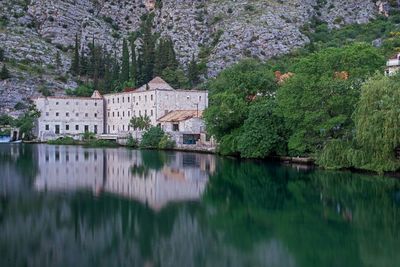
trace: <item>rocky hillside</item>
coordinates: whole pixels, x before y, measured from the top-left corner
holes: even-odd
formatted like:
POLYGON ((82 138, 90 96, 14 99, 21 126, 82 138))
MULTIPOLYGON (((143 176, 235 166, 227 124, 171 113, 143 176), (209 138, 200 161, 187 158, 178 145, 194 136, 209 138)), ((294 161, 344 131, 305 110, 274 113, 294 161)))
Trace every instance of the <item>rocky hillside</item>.
POLYGON ((274 56, 284 54, 303 46, 309 41, 302 29, 315 20, 326 21, 331 29, 352 23, 364 23, 375 17, 379 12, 385 14, 393 1, 359 0, 8 0, 0 2, 0 43, 5 52, 12 78, 0 82, 0 113, 12 111, 17 104, 20 109, 27 98, 40 94, 40 91, 51 89, 55 94, 62 94, 65 89, 77 86, 67 72, 70 62, 72 48, 76 33, 81 37, 83 48, 94 38, 108 49, 117 51, 121 48, 122 37, 139 29, 141 15, 155 11, 154 31, 163 36, 168 36, 172 38, 179 59, 185 67, 192 56, 206 58, 209 77, 215 76, 219 71, 245 57, 254 57, 266 60, 274 56))

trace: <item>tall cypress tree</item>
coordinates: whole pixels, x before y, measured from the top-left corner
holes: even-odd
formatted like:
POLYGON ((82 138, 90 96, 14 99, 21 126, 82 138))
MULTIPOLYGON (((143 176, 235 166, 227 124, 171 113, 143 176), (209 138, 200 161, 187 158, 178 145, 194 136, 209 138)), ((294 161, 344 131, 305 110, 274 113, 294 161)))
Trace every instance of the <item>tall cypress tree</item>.
POLYGON ((154 13, 152 13, 145 17, 142 26, 142 42, 143 64, 143 75, 144 83, 150 81, 153 77, 154 70, 155 54, 155 37, 152 32, 152 27, 153 23, 154 13))
POLYGON ((127 43, 125 39, 123 41, 122 54, 122 58, 121 75, 120 80, 121 84, 122 84, 129 81, 130 72, 129 63, 129 52, 127 43))
POLYGON ((136 86, 137 82, 137 66, 136 51, 136 47, 134 41, 136 40, 132 39, 131 42, 131 80, 133 84, 133 86, 136 86))
POLYGON ((70 70, 73 75, 79 75, 80 73, 80 60, 79 45, 78 34, 76 34, 75 39, 74 55, 72 59, 71 68, 70 70))
POLYGON ((199 75, 199 70, 198 65, 195 59, 194 55, 192 55, 192 59, 189 64, 188 69, 188 78, 189 82, 192 87, 198 84, 200 80, 199 75))
POLYGON ((137 86, 141 86, 147 82, 146 80, 145 82, 145 75, 143 65, 143 56, 141 51, 139 50, 138 56, 137 59, 137 86))

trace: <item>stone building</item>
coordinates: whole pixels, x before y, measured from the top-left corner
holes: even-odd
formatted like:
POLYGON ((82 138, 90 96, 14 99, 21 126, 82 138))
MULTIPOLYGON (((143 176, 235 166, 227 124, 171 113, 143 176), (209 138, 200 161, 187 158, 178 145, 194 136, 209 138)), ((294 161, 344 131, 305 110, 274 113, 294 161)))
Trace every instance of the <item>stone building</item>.
MULTIPOLYGON (((180 111, 181 114, 188 110, 200 114, 208 107, 208 92, 204 90, 176 90, 158 76, 145 85, 136 89, 129 89, 121 93, 109 94, 102 96, 97 90, 91 98, 77 97, 45 97, 35 98, 34 102, 41 113, 37 126, 37 136, 40 140, 45 141, 57 138, 63 136, 70 136, 78 138, 85 132, 92 132, 99 135, 105 134, 107 137, 112 136, 116 138, 125 138, 135 131, 130 127, 130 122, 133 117, 148 116, 150 119, 151 125, 156 126, 162 123, 158 120, 175 111, 180 111)), ((204 124, 200 117, 186 122, 182 122, 182 130, 187 129, 191 122, 193 126, 198 125, 196 130, 192 129, 186 131, 198 134, 204 131, 204 124)))
POLYGON ((397 73, 400 69, 400 53, 398 54, 397 54, 393 57, 388 60, 386 64, 387 68, 386 66, 385 75, 387 76, 391 76, 397 73))
POLYGON ((204 90, 200 91, 196 90, 176 90, 158 76, 147 84, 137 89, 126 92, 114 94, 109 94, 104 96, 106 107, 106 134, 127 134, 132 131, 129 125, 131 117, 148 116, 153 126, 158 124, 157 120, 171 111, 182 110, 191 110, 195 109, 201 111, 208 107, 208 92, 204 90))
POLYGON ((41 113, 41 115, 37 122, 36 129, 36 134, 39 139, 43 141, 54 139, 60 136, 70 136, 77 137, 86 132, 92 132, 96 134, 102 134, 104 131, 104 102, 103 98, 99 92, 95 91, 91 97, 71 97, 67 96, 63 97, 44 97, 34 98, 33 100, 37 108, 41 113))
POLYGON ((199 147, 215 147, 214 139, 208 136, 205 130, 205 123, 203 119, 202 120, 203 111, 199 110, 175 110, 177 111, 172 111, 159 119, 158 118, 158 123, 164 131, 170 135, 175 141, 178 148, 183 148, 186 146, 195 145, 199 147))

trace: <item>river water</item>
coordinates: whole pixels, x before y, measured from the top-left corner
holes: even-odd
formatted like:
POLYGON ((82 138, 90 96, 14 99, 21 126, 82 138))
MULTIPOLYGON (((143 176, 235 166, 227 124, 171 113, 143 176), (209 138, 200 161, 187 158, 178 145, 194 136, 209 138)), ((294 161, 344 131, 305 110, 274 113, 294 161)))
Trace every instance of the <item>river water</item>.
POLYGON ((342 172, 308 170, 264 162, 225 159, 206 154, 128 150, 123 148, 113 149, 95 149, 71 146, 24 145, 0 145, 0 266, 219 266, 269 266, 273 267, 370 266, 378 267, 400 266, 400 182, 393 179, 342 172))

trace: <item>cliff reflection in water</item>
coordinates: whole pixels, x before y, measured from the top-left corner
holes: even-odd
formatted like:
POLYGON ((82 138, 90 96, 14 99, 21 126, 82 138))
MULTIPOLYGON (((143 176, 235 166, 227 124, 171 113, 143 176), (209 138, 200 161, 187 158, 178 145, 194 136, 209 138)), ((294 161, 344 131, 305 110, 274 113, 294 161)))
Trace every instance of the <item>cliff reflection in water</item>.
POLYGON ((206 187, 209 177, 215 170, 215 157, 211 155, 202 155, 190 153, 176 153, 145 151, 133 151, 122 149, 105 150, 101 149, 88 149, 80 147, 64 146, 38 146, 37 150, 39 171, 34 184, 37 191, 63 191, 92 190, 95 194, 108 193, 139 201, 155 210, 159 210, 170 202, 198 200, 202 195, 206 187))

